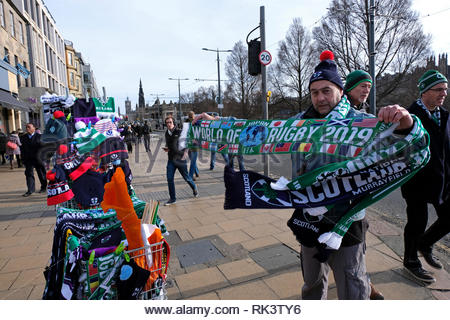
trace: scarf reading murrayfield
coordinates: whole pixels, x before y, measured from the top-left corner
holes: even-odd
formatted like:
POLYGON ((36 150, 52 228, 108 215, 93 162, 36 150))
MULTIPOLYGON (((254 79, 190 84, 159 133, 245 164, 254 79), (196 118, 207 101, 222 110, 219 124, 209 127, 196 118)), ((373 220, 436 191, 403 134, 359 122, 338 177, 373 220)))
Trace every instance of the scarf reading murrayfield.
POLYGON ((245 208, 254 209, 307 208, 309 215, 324 215, 337 204, 348 203, 348 210, 335 224, 331 231, 320 235, 319 242, 327 244, 329 248, 338 249, 345 234, 353 221, 361 219, 358 212, 384 197, 407 181, 428 162, 430 155, 428 146, 429 138, 419 119, 413 115, 414 124, 410 132, 405 135, 393 134, 397 125, 379 122, 377 118, 346 118, 351 107, 345 95, 336 107, 323 119, 314 119, 210 121, 202 121, 190 127, 187 136, 188 147, 196 144, 206 150, 222 153, 248 155, 276 153, 304 153, 306 157, 323 157, 327 159, 327 163, 290 181, 282 177, 277 181, 251 171, 234 172, 232 168, 226 167, 224 179, 226 190, 224 209, 245 208))

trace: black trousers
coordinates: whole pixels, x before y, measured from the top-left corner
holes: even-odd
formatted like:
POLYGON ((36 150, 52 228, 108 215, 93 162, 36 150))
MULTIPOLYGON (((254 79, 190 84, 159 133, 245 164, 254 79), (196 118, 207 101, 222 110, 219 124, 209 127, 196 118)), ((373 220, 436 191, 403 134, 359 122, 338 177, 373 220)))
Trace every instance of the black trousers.
POLYGON ((31 193, 35 192, 35 187, 34 168, 36 169, 39 180, 41 185, 41 189, 46 189, 47 185, 46 174, 45 167, 40 163, 36 160, 26 160, 28 161, 24 162, 25 168, 25 173, 28 192, 32 192, 31 193))
POLYGON ((404 242, 405 246, 404 259, 404 265, 407 267, 421 267, 420 261, 418 258, 418 250, 426 252, 432 252, 432 246, 443 237, 450 232, 450 199, 449 199, 440 205, 433 204, 437 214, 438 218, 426 231, 427 221, 428 223, 428 203, 420 199, 411 197, 406 199, 407 209, 407 223, 404 232, 404 242))
POLYGON ((144 145, 147 153, 150 149, 150 135, 148 134, 144 134, 143 136, 144 140, 144 145))

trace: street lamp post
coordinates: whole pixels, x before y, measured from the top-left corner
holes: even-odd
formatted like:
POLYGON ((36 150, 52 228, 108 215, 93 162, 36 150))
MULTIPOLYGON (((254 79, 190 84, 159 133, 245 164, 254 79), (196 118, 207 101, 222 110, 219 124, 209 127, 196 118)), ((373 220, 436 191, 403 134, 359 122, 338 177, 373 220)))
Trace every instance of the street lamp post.
POLYGON ((232 50, 218 50, 220 49, 213 50, 215 49, 202 48, 202 50, 207 51, 217 52, 217 61, 218 79, 218 102, 219 114, 222 116, 222 109, 220 108, 219 107, 222 103, 221 91, 220 78, 220 65, 219 52, 232 52, 232 50))
POLYGON ((187 80, 189 80, 189 78, 167 78, 170 80, 177 80, 178 82, 178 90, 179 96, 178 96, 179 114, 179 124, 182 125, 182 119, 181 104, 181 100, 180 85, 180 81, 187 80))

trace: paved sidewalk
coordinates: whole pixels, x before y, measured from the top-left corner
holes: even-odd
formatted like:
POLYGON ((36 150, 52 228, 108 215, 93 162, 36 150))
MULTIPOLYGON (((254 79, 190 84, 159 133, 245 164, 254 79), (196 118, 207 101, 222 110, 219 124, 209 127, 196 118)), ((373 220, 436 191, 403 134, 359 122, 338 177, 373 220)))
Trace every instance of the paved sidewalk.
MULTIPOLYGON (((215 170, 209 171, 209 158, 206 153, 199 157, 200 176, 196 181, 201 196, 194 198, 188 185, 176 173, 177 204, 167 207, 161 206, 160 215, 165 221, 170 233, 167 239, 172 248, 169 267, 168 299, 299 299, 302 280, 299 259, 299 245, 286 224, 293 210, 223 210, 224 187, 223 182, 223 164, 219 155, 215 170)), ((0 279, 0 299, 40 299, 45 285, 43 271, 50 257, 55 219, 54 209, 46 206, 45 195, 34 194, 26 199, 21 196, 25 191, 25 179, 22 168, 12 171, 6 166, 0 166, 0 279)), ((450 299, 450 277, 446 270, 432 270, 424 263, 425 268, 433 272, 438 281, 432 285, 425 287, 411 280, 403 271, 401 257, 403 249, 402 230, 380 219, 383 213, 369 208, 367 214, 370 224, 367 240, 367 267, 373 284, 389 299, 423 300, 450 299)), ((144 200, 153 199, 165 202, 168 198, 165 170, 167 156, 156 139, 152 141, 152 151, 159 150, 151 171, 151 164, 142 144, 129 158, 133 174, 133 185, 139 197, 144 200)), ((331 274, 329 299, 337 299, 335 284, 331 274)), ((446 269, 449 270, 448 262, 444 260, 446 269)))

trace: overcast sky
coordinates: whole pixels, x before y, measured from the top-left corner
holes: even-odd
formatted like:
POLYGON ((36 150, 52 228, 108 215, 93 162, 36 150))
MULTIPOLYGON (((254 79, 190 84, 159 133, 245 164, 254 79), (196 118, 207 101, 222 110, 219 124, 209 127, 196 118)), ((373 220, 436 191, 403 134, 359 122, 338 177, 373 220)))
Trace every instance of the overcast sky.
MULTIPOLYGON (((74 46, 92 66, 99 89, 106 87, 107 95, 113 97, 123 113, 125 100, 128 96, 133 106, 137 103, 139 78, 142 82, 146 101, 152 103, 158 94, 162 100, 178 101, 178 83, 167 78, 190 78, 186 81, 181 81, 181 93, 192 92, 201 86, 208 87, 217 83, 212 81, 199 82, 193 79, 217 79, 217 66, 216 53, 200 50, 204 47, 212 49, 232 49, 233 45, 240 40, 244 42, 248 33, 259 24, 260 6, 265 5, 266 27, 266 46, 275 58, 279 40, 283 39, 293 19, 297 17, 301 18, 304 26, 310 28, 315 27, 325 12, 331 0, 163 0, 44 0, 64 38, 73 42, 74 46)), ((413 0, 413 8, 420 11, 425 32, 433 35, 432 49, 437 53, 450 52, 450 40, 447 33, 450 28, 450 5, 448 0, 413 0)), ((227 54, 220 55, 221 65, 221 78, 225 79, 224 64, 227 54)), ((258 30, 251 35, 258 35, 258 30)))

